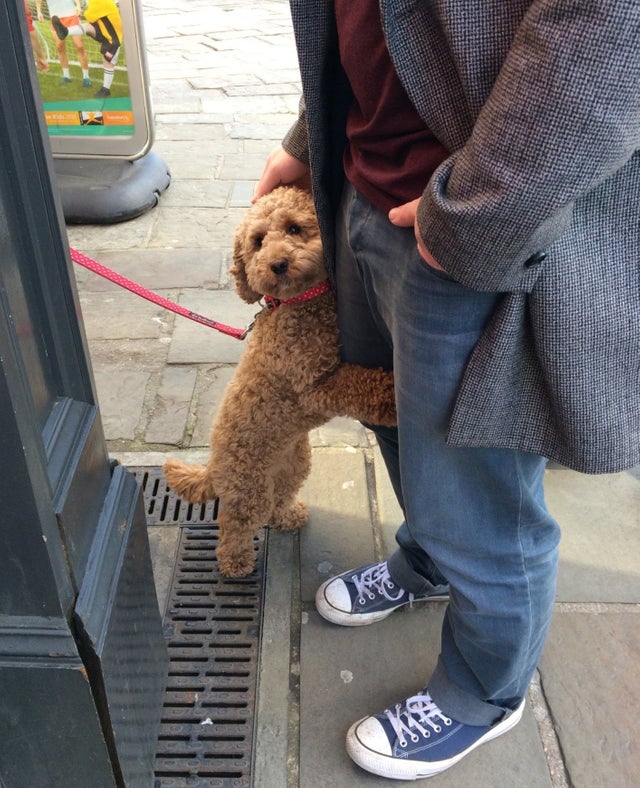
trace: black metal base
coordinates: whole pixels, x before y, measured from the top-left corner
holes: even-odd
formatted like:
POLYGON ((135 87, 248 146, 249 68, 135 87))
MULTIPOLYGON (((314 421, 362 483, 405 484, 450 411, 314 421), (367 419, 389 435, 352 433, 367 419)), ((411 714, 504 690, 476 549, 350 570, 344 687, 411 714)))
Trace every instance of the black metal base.
POLYGON ((158 155, 150 151, 142 157, 133 161, 118 159, 54 159, 54 168, 65 220, 69 224, 110 224, 129 220, 141 215, 156 205, 162 192, 169 186, 171 177, 168 167, 158 155))

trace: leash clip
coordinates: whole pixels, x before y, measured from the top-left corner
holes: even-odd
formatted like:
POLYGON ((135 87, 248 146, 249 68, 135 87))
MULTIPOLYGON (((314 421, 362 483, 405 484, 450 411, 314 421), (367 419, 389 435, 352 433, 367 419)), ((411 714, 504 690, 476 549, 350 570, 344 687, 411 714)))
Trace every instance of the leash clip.
POLYGON ((247 336, 253 329, 255 325, 258 315, 267 307, 261 303, 262 309, 254 315, 254 318, 250 322, 246 324, 244 331, 240 334, 239 339, 244 340, 247 336))
POLYGON ((253 320, 248 323, 245 327, 244 331, 238 336, 242 340, 246 339, 247 335, 251 332, 255 325, 255 317, 253 320))

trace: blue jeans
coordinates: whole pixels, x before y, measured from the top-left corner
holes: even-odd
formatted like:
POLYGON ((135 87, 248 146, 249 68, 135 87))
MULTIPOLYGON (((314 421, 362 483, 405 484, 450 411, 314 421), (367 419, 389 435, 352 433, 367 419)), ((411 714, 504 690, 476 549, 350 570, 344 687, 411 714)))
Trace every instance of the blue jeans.
POLYGON ((473 291, 428 266, 419 258, 412 229, 398 228, 350 186, 346 186, 337 223, 337 286, 340 338, 344 360, 394 370, 398 413, 398 429, 373 427, 405 519, 397 534, 398 548, 387 561, 394 582, 415 594, 447 581, 452 591, 443 622, 440 658, 427 689, 446 714, 466 724, 488 725, 520 705, 539 659, 550 621, 555 593, 559 529, 545 507, 542 485, 546 459, 523 452, 489 448, 460 448, 446 444, 447 424, 467 359, 500 298, 500 294, 473 291))

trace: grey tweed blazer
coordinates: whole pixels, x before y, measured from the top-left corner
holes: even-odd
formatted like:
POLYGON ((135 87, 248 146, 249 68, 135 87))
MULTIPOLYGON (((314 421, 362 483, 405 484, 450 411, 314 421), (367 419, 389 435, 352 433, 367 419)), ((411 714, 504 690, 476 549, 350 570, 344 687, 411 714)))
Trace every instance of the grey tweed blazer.
MULTIPOLYGON (((383 25, 395 68, 423 120, 451 153, 425 188, 418 212, 421 231, 430 251, 452 276, 467 287, 505 294, 468 363, 450 423, 449 440, 453 445, 509 447, 537 453, 589 474, 611 472, 640 464, 640 3, 635 0, 508 0, 380 0, 383 25)), ((334 218, 343 178, 341 162, 349 87, 339 64, 332 0, 290 0, 299 53, 304 100, 300 118, 283 143, 288 152, 311 163, 314 194, 330 268, 334 266, 334 218)))

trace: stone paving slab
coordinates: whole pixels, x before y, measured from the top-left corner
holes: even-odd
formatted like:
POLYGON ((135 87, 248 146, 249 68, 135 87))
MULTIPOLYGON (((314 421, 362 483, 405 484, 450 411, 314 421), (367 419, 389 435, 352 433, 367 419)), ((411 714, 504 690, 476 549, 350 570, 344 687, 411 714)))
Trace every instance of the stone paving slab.
POLYGON ((365 448, 370 446, 369 431, 358 422, 346 417, 336 417, 310 433, 310 444, 315 447, 328 446, 347 448, 348 447, 356 447, 365 448))
MULTIPOLYGON (((439 634, 444 606, 433 602, 429 609, 425 606, 397 613, 372 627, 340 628, 325 622, 312 610, 304 616, 301 631, 300 737, 303 743, 300 765, 300 787, 313 788, 389 785, 389 781, 369 774, 352 763, 345 750, 344 741, 346 732, 352 723, 363 716, 380 710, 419 691, 433 670, 438 656, 439 634)), ((528 788, 548 788, 551 784, 542 746, 531 710, 527 707, 522 722, 506 735, 479 748, 445 774, 429 779, 428 786, 522 786, 528 788)), ((393 781, 393 785, 417 785, 413 782, 393 781)))
MULTIPOLYGON (((110 386, 110 373, 127 370, 157 372, 165 366, 171 327, 168 323, 162 323, 159 337, 151 338, 98 339, 93 338, 89 339, 90 352, 93 369, 104 373, 102 380, 106 386, 110 386)), ((120 407, 121 411, 123 407, 122 401, 120 407)), ((125 407, 130 407, 128 401, 125 407)))
POLYGON ((228 203, 233 184, 227 181, 218 181, 199 178, 183 178, 173 182, 172 187, 164 196, 163 207, 168 208, 178 207, 182 209, 194 207, 205 208, 225 208, 228 203))
POLYGON ((298 770, 297 712, 294 688, 299 680, 299 666, 297 653, 298 639, 296 632, 300 618, 300 609, 296 591, 299 569, 296 559, 298 541, 295 534, 268 530, 266 537, 268 568, 265 579, 263 622, 257 703, 253 773, 253 785, 257 788, 294 786, 298 770))
POLYGON ((317 587, 330 576, 359 565, 371 562, 374 558, 374 541, 370 526, 370 505, 368 493, 367 476, 363 453, 351 447, 318 449, 314 450, 312 471, 302 490, 301 497, 307 504, 310 515, 309 522, 302 528, 300 540, 301 596, 303 602, 311 602, 314 598, 317 587))
POLYGON ((173 366, 163 370, 154 406, 145 431, 145 441, 149 444, 159 444, 182 445, 185 431, 185 426, 188 422, 193 393, 197 378, 197 371, 196 367, 173 366))
POLYGON ((105 436, 107 441, 129 440, 135 437, 140 423, 147 387, 150 377, 150 373, 142 371, 128 370, 95 370, 94 374, 105 436), (123 409, 123 403, 128 404, 123 409))
MULTIPOLYGON (((154 151, 171 163, 170 159, 173 142, 195 142, 206 148, 212 141, 216 141, 221 147, 228 144, 225 126, 215 120, 207 124, 190 124, 177 122, 175 117, 168 114, 155 113, 155 136, 154 151)), ((233 143, 235 148, 242 143, 234 139, 233 143)))
POLYGON ((209 445, 209 437, 214 416, 218 409, 230 381, 235 373, 235 367, 215 367, 200 370, 193 408, 194 420, 194 426, 190 444, 193 447, 209 445))
POLYGON ((547 470, 545 478, 545 493, 549 508, 561 526, 563 534, 560 549, 561 560, 559 571, 557 599, 561 601, 604 602, 640 602, 640 480, 629 473, 595 476, 588 476, 564 469, 547 470))
MULTIPOLYGON (((175 326, 168 358, 168 363, 237 363, 245 347, 244 343, 210 328, 188 320, 182 320, 175 326)), ((235 328, 244 328, 261 308, 257 305, 248 305, 238 298, 235 292, 227 291, 201 291, 191 290, 179 297, 178 302, 186 308, 235 328)))
POLYGON ((381 535, 381 546, 382 554, 381 559, 389 556, 396 549, 395 534, 403 521, 404 516, 388 476, 380 450, 376 446, 375 453, 375 483, 377 507, 377 514, 381 535))
MULTIPOLYGON (((190 207, 187 212, 189 219, 188 224, 185 223, 185 211, 179 206, 166 206, 161 202, 157 208, 155 225, 146 245, 149 248, 191 248, 231 250, 234 231, 244 215, 245 208, 230 208, 213 211, 211 207, 190 207)), ((229 184, 229 196, 232 190, 229 184)))
POLYGON ((66 226, 70 245, 82 251, 87 250, 126 250, 136 249, 146 245, 146 239, 152 236, 159 220, 159 212, 156 208, 129 222, 110 225, 78 225, 66 226))
POLYGON ((162 322, 166 316, 162 308, 122 289, 101 292, 81 292, 80 299, 85 329, 89 337, 96 340, 105 339, 117 340, 131 338, 156 338, 160 335, 162 322))
POLYGON ((572 785, 582 788, 629 788, 640 784, 640 684, 638 680, 638 660, 640 653, 640 606, 634 605, 628 612, 619 606, 613 610, 604 606, 594 612, 588 605, 576 612, 573 608, 556 612, 540 666, 543 690, 549 704, 572 785))
MULTIPOLYGON (((182 288, 207 288, 217 284, 222 276, 223 253, 219 249, 207 250, 182 248, 180 249, 148 249, 99 251, 83 249, 84 253, 111 269, 146 288, 169 298, 172 292, 182 288)), ((83 267, 75 266, 76 281, 83 284, 84 292, 100 292, 121 293, 119 286, 83 267)))

